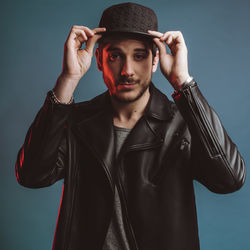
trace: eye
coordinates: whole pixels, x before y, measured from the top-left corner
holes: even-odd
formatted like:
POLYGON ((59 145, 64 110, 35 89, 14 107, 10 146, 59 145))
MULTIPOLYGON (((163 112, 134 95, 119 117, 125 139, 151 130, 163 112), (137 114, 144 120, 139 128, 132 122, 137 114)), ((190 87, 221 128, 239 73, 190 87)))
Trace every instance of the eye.
POLYGON ((109 55, 109 59, 110 61, 114 61, 120 57, 119 53, 112 53, 110 54, 109 55))
POLYGON ((145 54, 135 54, 134 57, 136 61, 140 61, 146 58, 148 56, 145 54))

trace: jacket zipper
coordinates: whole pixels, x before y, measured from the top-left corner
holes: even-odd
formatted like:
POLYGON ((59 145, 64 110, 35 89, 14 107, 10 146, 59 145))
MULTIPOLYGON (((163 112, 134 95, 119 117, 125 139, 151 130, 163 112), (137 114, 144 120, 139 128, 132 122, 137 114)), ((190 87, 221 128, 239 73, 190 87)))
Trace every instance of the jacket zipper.
MULTIPOLYGON (((69 246, 70 239, 70 229, 69 224, 71 220, 73 208, 75 203, 74 202, 75 198, 75 194, 77 186, 75 182, 73 188, 72 186, 73 191, 72 198, 72 203, 70 209, 69 215, 66 222, 65 223, 65 232, 64 239, 69 239, 64 245, 65 246, 64 249, 67 250, 69 246)), ((97 159, 103 168, 105 172, 107 178, 108 178, 113 194, 115 193, 114 187, 114 183, 113 183, 111 175, 109 171, 106 167, 102 160, 99 158, 88 144, 85 144, 90 150, 97 159)), ((78 170, 78 168, 77 168, 74 173, 74 177, 76 177, 78 170)), ((72 152, 70 150, 69 155, 69 159, 72 152)), ((69 146, 69 151, 70 149, 70 144, 69 146)))
POLYGON ((122 214, 126 215, 124 217, 126 224, 128 228, 127 232, 129 233, 130 241, 132 245, 131 244, 132 249, 137 250, 139 250, 135 236, 132 226, 130 222, 129 217, 127 206, 127 204, 125 196, 125 192, 121 184, 121 182, 119 176, 118 177, 118 183, 117 188, 121 201, 124 213, 122 214))
POLYGON ((162 144, 162 139, 159 143, 152 145, 153 144, 149 144, 142 146, 134 147, 130 147, 130 149, 126 151, 119 155, 119 157, 116 162, 117 168, 118 166, 117 177, 117 184, 118 182, 117 188, 122 204, 123 209, 124 213, 125 216, 124 216, 126 224, 128 227, 128 232, 130 237, 130 241, 132 245, 132 249, 136 250, 140 250, 139 249, 134 232, 130 221, 129 216, 127 205, 126 197, 125 195, 125 191, 121 183, 119 172, 120 165, 118 163, 122 157, 123 156, 129 152, 133 151, 151 149, 157 147, 162 144))

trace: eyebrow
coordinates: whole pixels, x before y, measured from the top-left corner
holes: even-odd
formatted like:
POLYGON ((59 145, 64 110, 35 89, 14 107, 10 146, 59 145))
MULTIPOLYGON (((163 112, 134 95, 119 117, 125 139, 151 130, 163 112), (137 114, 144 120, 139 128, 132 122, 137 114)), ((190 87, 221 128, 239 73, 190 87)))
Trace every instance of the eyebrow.
MULTIPOLYGON (((117 51, 122 51, 120 48, 111 46, 107 49, 108 52, 117 51)), ((148 50, 143 48, 135 48, 134 50, 135 52, 139 52, 148 53, 148 50)))

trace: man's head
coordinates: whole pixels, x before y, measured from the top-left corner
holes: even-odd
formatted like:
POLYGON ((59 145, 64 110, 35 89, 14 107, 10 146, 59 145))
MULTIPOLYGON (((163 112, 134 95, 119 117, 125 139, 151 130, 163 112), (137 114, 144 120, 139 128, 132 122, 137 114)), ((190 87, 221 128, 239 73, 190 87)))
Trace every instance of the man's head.
POLYGON ((147 90, 151 81, 152 73, 156 71, 158 62, 158 55, 156 52, 156 47, 153 41, 153 37, 146 32, 149 30, 158 30, 157 18, 154 11, 144 6, 133 3, 124 3, 116 5, 110 7, 104 11, 99 26, 102 27, 106 27, 106 31, 98 42, 99 45, 96 51, 96 56, 99 70, 103 71, 103 77, 106 84, 112 97, 121 102, 132 102, 140 98, 147 90))

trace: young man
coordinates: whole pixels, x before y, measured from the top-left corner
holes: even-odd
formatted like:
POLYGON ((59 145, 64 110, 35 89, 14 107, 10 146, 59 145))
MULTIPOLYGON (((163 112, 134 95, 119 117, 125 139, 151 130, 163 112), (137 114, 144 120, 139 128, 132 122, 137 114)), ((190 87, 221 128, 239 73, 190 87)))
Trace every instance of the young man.
POLYGON ((214 192, 225 193, 236 191, 243 185, 245 177, 245 168, 242 158, 221 124, 216 114, 203 97, 195 81, 188 73, 187 50, 183 36, 180 31, 158 32, 156 13, 147 7, 133 3, 125 3, 112 6, 104 11, 98 28, 92 30, 83 26, 73 26, 65 44, 63 69, 53 90, 49 92, 44 105, 29 130, 24 144, 19 153, 16 168, 17 179, 21 185, 34 188, 48 186, 64 177, 64 189, 53 249, 58 250, 168 250, 199 250, 198 232, 193 184, 194 178, 214 192), (96 50, 97 64, 109 91, 89 101, 76 104, 72 102, 75 88, 90 66, 96 41, 100 44, 96 50), (163 74, 175 90, 173 96, 175 104, 156 88, 151 81, 152 74, 157 70, 158 61, 163 74), (171 54, 167 53, 166 46, 170 48, 171 54), (81 49, 83 42, 87 47, 81 49))

